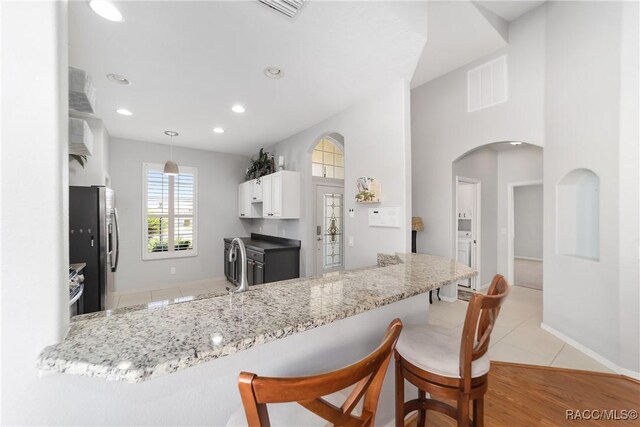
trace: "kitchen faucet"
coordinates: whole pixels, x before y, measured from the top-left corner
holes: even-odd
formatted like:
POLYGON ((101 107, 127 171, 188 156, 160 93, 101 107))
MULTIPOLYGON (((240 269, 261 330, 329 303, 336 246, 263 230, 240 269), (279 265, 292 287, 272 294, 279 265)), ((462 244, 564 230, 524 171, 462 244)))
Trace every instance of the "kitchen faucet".
POLYGON ((247 260, 246 249, 243 241, 238 237, 237 237, 232 240, 230 244, 228 261, 233 262, 236 258, 236 251, 234 251, 234 246, 237 245, 240 252, 240 270, 239 268, 240 282, 236 287, 232 289, 228 287, 226 289, 231 293, 238 293, 247 291, 249 287, 248 284, 246 270, 247 260))

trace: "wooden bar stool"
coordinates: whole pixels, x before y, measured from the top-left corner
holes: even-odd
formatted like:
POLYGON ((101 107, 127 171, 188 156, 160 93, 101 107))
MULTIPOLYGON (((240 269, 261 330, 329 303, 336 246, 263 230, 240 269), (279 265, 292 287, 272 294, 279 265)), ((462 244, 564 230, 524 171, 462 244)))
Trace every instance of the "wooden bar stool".
POLYGON ((486 295, 474 293, 469 301, 461 338, 442 328, 430 325, 423 325, 405 328, 397 344, 395 352, 396 382, 396 427, 403 427, 405 416, 412 411, 418 410, 418 427, 424 427, 426 423, 426 410, 434 410, 443 413, 457 420, 457 426, 483 426, 484 395, 487 390, 487 382, 490 365, 488 354, 490 336, 501 306, 509 291, 509 285, 502 275, 495 275, 486 295), (404 402, 404 379, 419 388, 418 398, 404 402), (433 398, 455 400, 458 407, 453 406, 433 398), (473 401, 473 423, 469 418, 469 401, 473 401))
POLYGON ((244 372, 240 373, 238 383, 246 417, 249 427, 269 427, 270 422, 266 404, 296 402, 313 413, 337 426, 373 426, 380 393, 388 365, 402 328, 402 322, 396 318, 390 324, 380 346, 367 356, 354 364, 335 371, 312 376, 285 378, 260 377, 255 374, 244 372), (355 384, 355 386, 341 406, 333 405, 322 397, 342 390, 355 384), (361 415, 354 415, 353 411, 361 400, 363 401, 361 415))

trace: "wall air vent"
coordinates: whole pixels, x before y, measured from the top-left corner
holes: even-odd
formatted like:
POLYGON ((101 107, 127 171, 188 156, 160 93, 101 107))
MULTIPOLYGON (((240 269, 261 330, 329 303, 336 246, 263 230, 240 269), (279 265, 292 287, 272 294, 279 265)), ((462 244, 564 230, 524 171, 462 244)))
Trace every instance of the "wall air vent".
POLYGON ((468 71, 467 75, 468 85, 468 112, 476 111, 508 101, 508 81, 507 56, 504 55, 468 71))
POLYGON ((290 18, 295 18, 303 6, 306 0, 258 0, 262 3, 283 14, 290 18))

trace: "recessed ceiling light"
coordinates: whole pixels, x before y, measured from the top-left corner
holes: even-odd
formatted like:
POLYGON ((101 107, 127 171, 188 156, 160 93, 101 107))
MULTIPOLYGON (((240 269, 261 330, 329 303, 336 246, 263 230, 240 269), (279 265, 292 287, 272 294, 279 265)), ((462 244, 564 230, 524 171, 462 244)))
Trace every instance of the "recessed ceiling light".
POLYGON ((131 116, 132 114, 133 113, 129 110, 124 108, 120 108, 116 110, 117 113, 121 115, 127 116, 131 116))
POLYGON ((279 79, 283 77, 284 73, 280 68, 271 66, 273 67, 269 67, 265 68, 264 73, 266 76, 272 79, 279 79))
POLYGON ((225 132, 223 128, 219 127, 217 127, 213 129, 213 132, 219 134, 221 134, 225 132))
POLYGON ((127 78, 121 75, 117 74, 107 74, 106 77, 113 82, 122 85, 130 85, 131 83, 127 78))
POLYGON ((103 18, 113 22, 123 22, 123 16, 120 11, 116 8, 114 4, 109 1, 105 0, 93 0, 88 4, 94 12, 103 18))
POLYGON ((243 113, 247 110, 241 105, 237 104, 232 107, 232 111, 236 112, 237 113, 243 113))
POLYGON ((178 136, 179 134, 178 132, 174 131, 166 130, 168 131, 164 131, 164 134, 171 137, 178 136))
POLYGON ((522 142, 514 141, 510 142, 510 144, 514 146, 518 146, 522 144, 522 142))

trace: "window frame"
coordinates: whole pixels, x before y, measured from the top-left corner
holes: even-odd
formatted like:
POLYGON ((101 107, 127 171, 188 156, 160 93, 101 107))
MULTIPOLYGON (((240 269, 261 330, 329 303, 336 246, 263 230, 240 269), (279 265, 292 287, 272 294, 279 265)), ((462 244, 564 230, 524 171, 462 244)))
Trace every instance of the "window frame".
POLYGON ((192 219, 193 227, 192 249, 176 251, 173 242, 175 222, 174 223, 175 216, 174 201, 174 176, 169 176, 170 187, 169 194, 169 207, 168 211, 169 235, 172 241, 168 246, 169 250, 162 252, 148 252, 148 215, 147 211, 148 183, 147 177, 149 171, 158 171, 162 172, 165 169, 163 164, 144 162, 142 166, 142 216, 142 243, 141 247, 142 253, 142 260, 147 261, 163 259, 169 259, 193 257, 198 256, 198 238, 197 234, 198 230, 198 189, 197 168, 180 165, 180 171, 193 175, 193 214, 192 219))
POLYGON ((311 174, 314 179, 336 180, 343 181, 345 172, 344 155, 343 147, 332 138, 328 136, 324 136, 315 143, 311 151, 311 174), (336 165, 335 156, 332 164, 325 163, 324 158, 324 152, 329 153, 321 149, 317 149, 318 146, 325 141, 329 142, 334 147, 333 155, 339 154, 342 158, 342 165, 340 166, 336 165), (321 163, 313 161, 314 151, 319 151, 322 153, 323 159, 321 163), (320 165, 322 169, 322 176, 314 175, 313 171, 314 165, 320 165), (332 167, 334 170, 333 177, 326 177, 326 167, 332 167), (335 168, 339 168, 342 169, 343 178, 335 178, 335 168))

